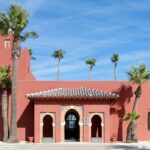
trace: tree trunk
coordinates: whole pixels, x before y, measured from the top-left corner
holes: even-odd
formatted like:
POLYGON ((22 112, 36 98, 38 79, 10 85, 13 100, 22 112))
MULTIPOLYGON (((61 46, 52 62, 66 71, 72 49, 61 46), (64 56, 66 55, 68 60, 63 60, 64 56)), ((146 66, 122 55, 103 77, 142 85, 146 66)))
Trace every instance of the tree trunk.
POLYGON ((10 131, 9 142, 16 143, 14 142, 18 142, 17 135, 17 115, 16 117, 17 113, 17 86, 18 70, 18 61, 20 54, 20 44, 18 42, 14 42, 13 44, 12 57, 13 62, 12 69, 12 89, 11 104, 11 114, 10 127, 10 131))
POLYGON ((138 104, 142 91, 141 85, 139 85, 134 94, 135 94, 135 101, 134 102, 132 111, 133 113, 137 111, 137 108, 138 104))
POLYGON ((129 143, 137 142, 137 139, 135 131, 136 132, 137 123, 135 121, 131 121, 128 126, 127 129, 127 133, 126 142, 129 143))
POLYGON ((8 139, 8 103, 7 94, 7 90, 8 89, 4 88, 2 90, 2 111, 3 125, 3 140, 5 143, 8 139))
POLYGON ((117 78, 117 63, 115 63, 114 68, 114 79, 116 82, 117 78))
POLYGON ((58 59, 58 64, 57 68, 58 66, 57 71, 57 81, 59 81, 59 77, 60 67, 60 59, 58 59))
POLYGON ((90 66, 89 73, 88 80, 91 80, 91 74, 92 68, 90 66))
MULTIPOLYGON (((130 122, 129 126, 128 124, 127 133, 127 137, 126 141, 129 142, 137 142, 136 131, 137 124, 135 120, 134 122, 130 122)), ((136 113, 137 112, 137 108, 138 104, 142 91, 141 85, 139 85, 134 94, 135 94, 135 100, 133 106, 132 113, 136 113)))

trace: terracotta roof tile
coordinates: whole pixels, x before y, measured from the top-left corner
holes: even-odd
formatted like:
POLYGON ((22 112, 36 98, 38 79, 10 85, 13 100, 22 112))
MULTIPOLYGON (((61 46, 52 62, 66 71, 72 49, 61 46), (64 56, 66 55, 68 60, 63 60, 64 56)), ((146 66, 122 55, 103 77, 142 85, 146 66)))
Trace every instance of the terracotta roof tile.
POLYGON ((82 99, 87 98, 91 98, 108 99, 114 99, 119 97, 120 96, 114 93, 107 92, 96 90, 97 89, 86 88, 80 87, 82 88, 58 88, 45 91, 36 92, 34 93, 26 94, 26 97, 30 99, 31 100, 44 99, 61 98, 84 98, 82 99))

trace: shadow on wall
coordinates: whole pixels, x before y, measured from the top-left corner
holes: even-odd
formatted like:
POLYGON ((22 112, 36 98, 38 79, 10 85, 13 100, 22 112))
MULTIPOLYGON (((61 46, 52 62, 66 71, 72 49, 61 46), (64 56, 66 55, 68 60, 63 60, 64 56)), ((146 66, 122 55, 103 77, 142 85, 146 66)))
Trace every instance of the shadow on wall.
POLYGON ((29 103, 25 109, 21 116, 18 120, 17 124, 18 128, 25 128, 25 138, 27 142, 29 136, 30 137, 34 137, 34 106, 33 102, 29 102, 29 103))
POLYGON ((122 141, 123 139, 123 120, 125 113, 126 115, 125 105, 129 103, 131 101, 131 97, 133 96, 132 86, 128 85, 129 86, 122 84, 120 88, 116 91, 114 92, 117 93, 119 96, 119 98, 113 101, 112 100, 110 111, 111 116, 113 114, 114 114, 118 115, 119 121, 118 128, 118 132, 117 139, 118 141, 122 141))

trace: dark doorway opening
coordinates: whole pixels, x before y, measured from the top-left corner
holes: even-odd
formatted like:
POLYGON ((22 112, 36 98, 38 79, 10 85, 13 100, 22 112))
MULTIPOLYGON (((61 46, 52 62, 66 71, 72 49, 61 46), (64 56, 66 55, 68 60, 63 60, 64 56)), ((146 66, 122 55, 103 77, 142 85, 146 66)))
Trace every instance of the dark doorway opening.
POLYGON ((92 121, 91 133, 91 137, 98 137, 96 138, 102 137, 102 132, 101 123, 101 119, 98 115, 94 115, 96 116, 93 116, 92 121))
POLYGON ((102 143, 102 128, 101 123, 102 121, 100 116, 96 115, 93 116, 91 122, 92 120, 91 133, 91 142, 94 143, 102 143))
POLYGON ((43 137, 53 137, 53 129, 52 125, 53 121, 52 117, 48 115, 46 115, 43 120, 43 124, 44 122, 43 127, 43 137))
POLYGON ((65 128, 65 140, 68 141, 79 141, 80 137, 79 135, 80 131, 79 126, 79 116, 77 112, 74 110, 72 109, 68 111, 65 116, 65 123, 66 121, 65 128))

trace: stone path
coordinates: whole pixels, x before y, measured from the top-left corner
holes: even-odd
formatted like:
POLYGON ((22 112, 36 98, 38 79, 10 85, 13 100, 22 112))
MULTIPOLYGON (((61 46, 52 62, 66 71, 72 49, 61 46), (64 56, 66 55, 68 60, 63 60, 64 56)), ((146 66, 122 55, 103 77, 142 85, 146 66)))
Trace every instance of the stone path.
POLYGON ((0 150, 150 150, 150 143, 132 144, 98 144, 80 143, 60 143, 56 144, 0 144, 0 150))

